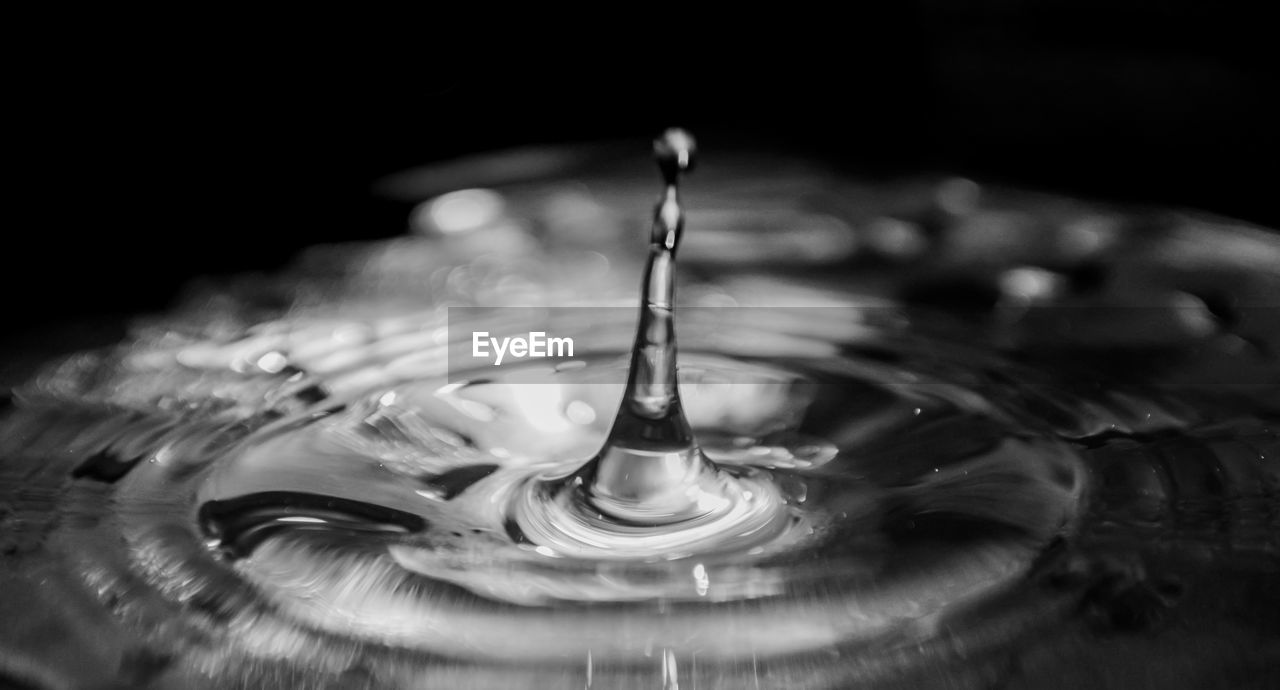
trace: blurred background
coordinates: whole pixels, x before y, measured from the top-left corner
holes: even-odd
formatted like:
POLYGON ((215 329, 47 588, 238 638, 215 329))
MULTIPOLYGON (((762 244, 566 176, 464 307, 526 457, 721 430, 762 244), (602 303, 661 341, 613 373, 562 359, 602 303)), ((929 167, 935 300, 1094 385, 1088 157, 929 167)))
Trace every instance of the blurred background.
MULTIPOLYGON (((1196 208, 1278 227, 1274 27, 1228 3, 1128 2, 910 2, 842 18, 760 16, 769 32, 747 33, 728 20, 692 28, 662 15, 621 13, 568 39, 531 33, 515 44, 442 18, 411 26, 408 38, 348 27, 340 16, 325 29, 294 21, 268 27, 257 17, 180 19, 112 18, 125 32, 106 32, 91 19, 59 19, 31 42, 14 71, 8 108, 19 123, 8 131, 19 204, 35 212, 11 214, 3 281, 6 315, 3 348, 49 351, 119 337, 119 316, 163 309, 191 277, 273 269, 309 243, 388 237, 404 231, 406 208, 373 197, 371 182, 406 167, 512 146, 620 138, 641 147, 661 128, 678 123, 698 134, 705 154, 749 142, 820 156, 868 175, 946 172, 1106 199, 1196 208), (626 26, 654 35, 624 36, 626 26)), ((9 370, 26 365, 8 356, 9 370)))

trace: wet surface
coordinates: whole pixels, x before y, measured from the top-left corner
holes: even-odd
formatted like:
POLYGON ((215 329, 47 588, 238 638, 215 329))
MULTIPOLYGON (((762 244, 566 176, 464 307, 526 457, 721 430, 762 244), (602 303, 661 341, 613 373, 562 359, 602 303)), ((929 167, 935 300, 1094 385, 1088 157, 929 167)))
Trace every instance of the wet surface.
POLYGON ((555 179, 428 200, 414 216, 417 235, 379 244, 315 249, 280 276, 243 279, 138 325, 120 346, 69 357, 18 388, 0 420, 0 514, 5 592, 0 674, 32 686, 201 687, 995 687, 1243 687, 1276 673, 1280 607, 1280 384, 1279 243, 1269 232, 1167 211, 1114 208, 951 180, 869 185, 809 165, 725 158, 688 180, 688 234, 680 248, 680 402, 704 455, 741 499, 745 530, 724 530, 693 515, 660 527, 593 513, 582 492, 555 490, 601 451, 624 393, 647 207, 655 189, 643 158, 555 179), (442 346, 471 334, 449 331, 448 305, 612 306, 618 316, 556 323, 591 346, 574 354, 579 362, 529 383, 522 366, 474 375, 447 370, 442 346))

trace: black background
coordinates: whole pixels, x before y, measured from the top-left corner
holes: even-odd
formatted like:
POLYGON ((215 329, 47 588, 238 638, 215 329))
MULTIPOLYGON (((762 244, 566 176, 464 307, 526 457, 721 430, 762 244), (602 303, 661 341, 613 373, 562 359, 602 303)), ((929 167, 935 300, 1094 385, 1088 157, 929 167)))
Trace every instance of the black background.
POLYGON ((256 17, 236 18, 198 36, 176 28, 98 31, 90 21, 65 34, 58 23, 21 54, 7 108, 20 124, 10 126, 10 174, 16 179, 3 278, 8 338, 47 330, 50 325, 162 309, 191 276, 273 268, 308 243, 393 236, 404 228, 403 209, 377 202, 369 194, 370 181, 405 167, 508 146, 605 138, 634 139, 640 148, 665 125, 680 124, 696 132, 705 152, 731 140, 757 140, 829 157, 870 172, 946 171, 1105 198, 1199 208, 1277 227, 1274 84, 1270 25, 1231 6, 1183 3, 922 3, 857 17, 763 17, 764 30, 745 34, 727 17, 689 29, 651 10, 582 26, 554 40, 530 29, 519 43, 437 18, 400 32, 390 19, 385 27, 257 28, 256 17), (618 26, 655 30, 651 37, 616 34, 618 26), (463 41, 440 46, 447 33, 463 41))

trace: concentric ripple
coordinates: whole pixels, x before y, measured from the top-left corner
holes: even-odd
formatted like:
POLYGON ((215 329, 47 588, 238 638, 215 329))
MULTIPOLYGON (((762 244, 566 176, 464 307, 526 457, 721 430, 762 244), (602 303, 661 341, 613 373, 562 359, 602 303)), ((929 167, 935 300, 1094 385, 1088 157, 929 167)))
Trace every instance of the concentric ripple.
POLYGON ((116 489, 121 529, 146 556, 138 564, 161 590, 182 591, 224 572, 242 580, 286 618, 313 629, 456 657, 536 661, 589 654, 601 661, 639 660, 652 647, 678 648, 682 640, 696 640, 706 660, 791 654, 885 634, 921 616, 996 591, 1024 572, 1050 540, 1072 529, 1085 479, 1076 453, 1050 435, 1028 435, 976 391, 936 384, 890 383, 887 368, 867 361, 798 358, 776 367, 700 352, 694 340, 685 373, 689 417, 723 424, 706 429, 706 453, 736 479, 731 489, 747 493, 724 512, 715 505, 700 519, 657 528, 590 521, 591 507, 563 503, 573 492, 548 492, 546 478, 567 477, 604 441, 603 421, 621 394, 621 385, 595 382, 621 354, 610 352, 558 373, 556 384, 517 384, 500 379, 461 384, 432 380, 376 388, 339 408, 332 399, 260 428, 230 451, 199 464, 164 449, 124 477, 116 489), (196 506, 207 545, 196 560, 189 507, 196 506), (795 463, 804 452, 825 462, 795 463), (736 372, 757 382, 730 384, 736 372), (780 411, 792 421, 779 429, 780 411))
MULTIPOLYGON (((907 210, 829 203, 824 227, 843 222, 868 247, 856 272, 827 258, 796 271, 759 269, 756 260, 781 250, 744 230, 729 261, 709 239, 689 248, 694 272, 682 289, 689 309, 681 322, 680 394, 703 454, 734 482, 708 494, 710 503, 690 522, 625 530, 566 489, 602 445, 621 398, 634 315, 555 323, 565 335, 590 334, 596 348, 576 353, 572 366, 512 368, 460 376, 446 367, 448 346, 470 335, 449 329, 443 306, 461 304, 627 303, 636 262, 553 230, 579 222, 588 209, 541 221, 547 253, 532 258, 481 251, 477 238, 420 238, 312 257, 278 281, 191 304, 112 351, 78 355, 21 388, 0 423, 0 498, 5 578, 16 619, 37 621, 97 674, 139 687, 687 687, 1018 686, 1072 682, 1100 664, 1170 678, 1196 666, 1251 670, 1276 620, 1280 506, 1276 334, 1266 298, 1277 293, 1276 243, 1251 231, 1173 217, 1158 239, 1127 240, 1099 219, 1124 217, 1074 202, 994 196, 961 216, 933 219, 932 254, 896 254, 884 228, 913 222, 907 210), (267 315, 250 294, 289 304, 267 315), (1014 247, 983 226, 1022 233, 1014 247)), ((26 682, 76 686, 77 669, 6 635, 0 671, 26 682)), ((605 225, 627 185, 599 183, 593 223, 605 225)), ((506 211, 552 207, 527 201, 567 191, 541 188, 508 191, 506 211)), ((932 187, 910 186, 866 199, 915 199, 932 187)), ((779 223, 805 220, 783 200, 779 223)), ((706 208, 719 208, 712 170, 706 208)), ((739 178, 725 189, 763 189, 739 178)))

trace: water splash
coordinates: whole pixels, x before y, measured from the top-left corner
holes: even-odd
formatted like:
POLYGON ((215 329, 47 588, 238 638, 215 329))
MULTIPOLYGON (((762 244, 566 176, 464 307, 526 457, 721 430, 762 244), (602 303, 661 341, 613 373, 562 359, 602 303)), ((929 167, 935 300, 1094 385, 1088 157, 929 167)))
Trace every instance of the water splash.
MULTIPOLYGON (((603 346, 539 383, 522 383, 519 370, 449 382, 440 359, 451 334, 439 305, 503 300, 553 304, 577 294, 607 304, 634 303, 633 260, 611 246, 585 244, 579 223, 610 239, 630 226, 606 212, 648 198, 649 185, 592 177, 594 203, 527 226, 549 228, 545 253, 528 259, 479 251, 521 224, 503 214, 540 212, 561 187, 507 191, 465 230, 313 257, 275 283, 193 304, 113 351, 77 356, 19 391, 1 423, 0 505, 5 572, 19 618, 39 619, 94 672, 135 686, 496 687, 656 685, 756 687, 951 685, 1135 685, 1157 673, 1171 685, 1197 668, 1257 670, 1260 641, 1274 628, 1279 440, 1275 322, 1268 307, 1278 288, 1274 239, 1223 224, 1160 216, 1163 232, 1138 238, 1107 229, 1128 217, 1072 201, 950 186, 867 187, 796 169, 784 174, 700 178, 705 238, 685 245, 679 371, 653 378, 669 413, 678 402, 703 494, 737 510, 767 505, 760 530, 724 530, 737 519, 692 500, 653 512, 666 492, 633 491, 617 474, 583 472, 604 448, 635 449, 633 437, 608 423, 644 395, 611 378, 633 360, 632 342, 672 344, 649 371, 675 365, 673 328, 649 334, 628 317, 567 325, 571 334, 601 333, 603 346), (866 241, 856 270, 828 259, 788 271, 764 217, 797 223, 830 216, 866 241), (876 234, 890 226, 929 246, 904 254, 876 234), (797 211, 798 189, 838 192, 797 211), (287 312, 253 301, 261 294, 287 294, 287 312)), ((31 662, 41 684, 83 685, 74 665, 31 662)), ((659 207, 660 246, 673 258, 679 218, 659 207)), ((852 243, 822 245, 849 262, 852 243)), ((0 636, 7 659, 19 642, 0 636)))
POLYGON ((684 411, 677 379, 677 341, 675 333, 676 254, 685 223, 679 195, 679 178, 695 166, 696 144, 684 130, 669 129, 654 142, 654 153, 663 176, 664 190, 656 207, 642 282, 638 324, 622 398, 602 450, 588 464, 565 479, 554 479, 517 496, 513 517, 521 537, 555 554, 582 558, 647 559, 674 554, 739 551, 763 546, 782 535, 801 532, 774 484, 748 475, 736 476, 718 469, 701 451, 684 411))
POLYGON ((675 332, 675 258, 685 221, 679 198, 679 177, 693 168, 696 150, 693 139, 683 130, 671 129, 656 141, 654 146, 665 187, 661 201, 656 205, 647 261, 643 274, 640 315, 623 398, 604 448, 584 474, 592 505, 614 518, 641 525, 677 522, 707 514, 726 499, 704 492, 704 474, 714 472, 698 448, 681 403, 677 380, 677 344, 675 332))

